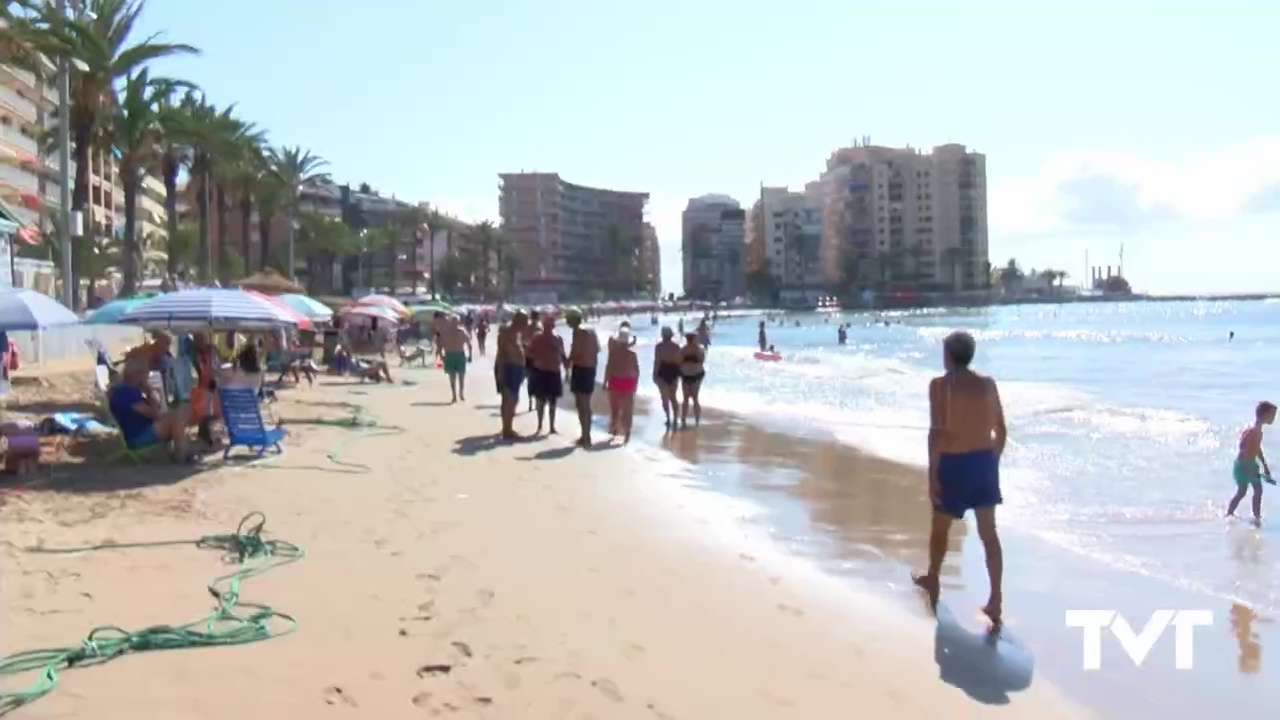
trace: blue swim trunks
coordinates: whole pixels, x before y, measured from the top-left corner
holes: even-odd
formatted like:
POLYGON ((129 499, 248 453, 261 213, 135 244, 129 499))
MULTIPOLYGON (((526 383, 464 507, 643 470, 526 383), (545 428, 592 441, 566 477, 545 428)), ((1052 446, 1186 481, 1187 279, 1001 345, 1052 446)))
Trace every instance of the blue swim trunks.
POLYGON ((520 389, 525 377, 525 366, 514 363, 504 363, 501 368, 501 386, 500 391, 510 392, 514 396, 519 397, 520 389))
POLYGON ((963 518, 967 511, 998 505, 1002 503, 999 481, 999 457, 994 448, 963 453, 945 454, 940 455, 937 471, 940 488, 940 497, 934 509, 958 519, 963 518))

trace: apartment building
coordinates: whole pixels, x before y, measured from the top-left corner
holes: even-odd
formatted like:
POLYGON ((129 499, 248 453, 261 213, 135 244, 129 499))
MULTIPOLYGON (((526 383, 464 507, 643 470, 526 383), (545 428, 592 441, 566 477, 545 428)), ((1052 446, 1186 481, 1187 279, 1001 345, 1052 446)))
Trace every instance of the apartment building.
POLYGON ((617 297, 638 291, 640 254, 645 234, 645 211, 649 197, 648 193, 616 191, 571 184, 555 173, 524 172, 499 175, 501 183, 499 203, 502 228, 516 255, 515 291, 531 302, 554 302, 608 295, 617 297))
POLYGON ((985 157, 959 144, 940 145, 927 153, 915 148, 892 148, 873 146, 866 137, 859 144, 833 152, 819 181, 813 184, 812 193, 822 198, 823 225, 821 259, 823 280, 831 287, 876 284, 896 285, 929 290, 971 290, 987 287, 989 275, 985 157))
POLYGON ((735 199, 724 195, 711 194, 690 199, 682 215, 682 240, 683 288, 685 297, 716 301, 725 301, 745 295, 745 273, 744 266, 746 213, 735 199))
POLYGON ((642 241, 640 249, 640 290, 647 297, 656 297, 662 291, 661 278, 661 252, 660 245, 656 231, 652 224, 645 222, 643 228, 642 241))
POLYGON ((799 193, 784 187, 762 187, 759 198, 753 205, 747 225, 746 242, 746 273, 766 273, 784 304, 812 305, 825 293, 821 255, 823 228, 823 198, 819 187, 812 185, 799 193))
MULTIPOLYGON (((52 84, 41 80, 27 70, 0 64, 0 198, 14 208, 16 219, 23 225, 18 234, 21 241, 38 243, 42 233, 51 231, 50 213, 60 204, 59 166, 57 152, 44 154, 37 140, 52 124, 58 97, 52 84)), ((89 158, 90 194, 84 223, 92 223, 99 242, 107 243, 117 236, 117 227, 123 224, 123 194, 120 188, 115 159, 110 152, 94 151, 89 158)), ((75 169, 72 165, 69 175, 74 179, 75 169)))

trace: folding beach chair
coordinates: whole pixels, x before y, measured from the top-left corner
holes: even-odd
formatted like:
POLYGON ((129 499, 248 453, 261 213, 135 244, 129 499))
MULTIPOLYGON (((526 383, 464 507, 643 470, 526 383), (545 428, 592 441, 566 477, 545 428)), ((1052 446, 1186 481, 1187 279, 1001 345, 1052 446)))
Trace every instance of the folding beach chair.
POLYGON ((285 430, 279 426, 269 429, 264 422, 257 394, 257 390, 253 388, 220 387, 217 392, 222 411, 223 421, 228 437, 228 442, 224 455, 225 460, 234 447, 242 446, 256 452, 258 457, 263 457, 268 449, 274 449, 278 454, 283 452, 280 442, 285 437, 285 430))

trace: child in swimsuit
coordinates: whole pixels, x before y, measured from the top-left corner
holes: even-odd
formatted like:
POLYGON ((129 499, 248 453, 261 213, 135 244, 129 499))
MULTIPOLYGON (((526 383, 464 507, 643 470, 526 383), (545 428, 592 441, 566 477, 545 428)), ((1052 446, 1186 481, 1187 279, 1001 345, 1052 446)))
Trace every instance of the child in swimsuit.
POLYGON ((1273 424, 1277 411, 1276 405, 1264 400, 1256 406, 1254 424, 1241 433, 1239 441, 1239 450, 1233 466, 1233 477, 1237 485, 1237 491, 1229 502, 1226 513, 1228 517, 1232 517, 1247 491, 1252 488, 1252 506, 1255 524, 1260 524, 1262 487, 1261 480, 1275 484, 1262 451, 1263 426, 1273 424))
POLYGON ((633 421, 635 395, 638 388, 639 367, 629 328, 623 327, 619 331, 614 342, 609 342, 609 351, 605 371, 605 387, 609 392, 611 403, 610 431, 613 435, 622 434, 625 442, 629 442, 633 421))

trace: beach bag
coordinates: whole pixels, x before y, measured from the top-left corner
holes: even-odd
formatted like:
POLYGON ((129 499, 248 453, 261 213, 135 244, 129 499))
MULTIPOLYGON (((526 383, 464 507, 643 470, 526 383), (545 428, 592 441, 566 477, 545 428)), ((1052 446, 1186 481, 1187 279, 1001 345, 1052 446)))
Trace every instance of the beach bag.
POLYGON ((27 422, 11 422, 0 423, 0 451, 3 457, 3 469, 8 472, 19 472, 38 462, 40 455, 40 437, 35 426, 27 422))

